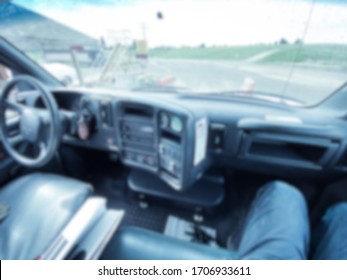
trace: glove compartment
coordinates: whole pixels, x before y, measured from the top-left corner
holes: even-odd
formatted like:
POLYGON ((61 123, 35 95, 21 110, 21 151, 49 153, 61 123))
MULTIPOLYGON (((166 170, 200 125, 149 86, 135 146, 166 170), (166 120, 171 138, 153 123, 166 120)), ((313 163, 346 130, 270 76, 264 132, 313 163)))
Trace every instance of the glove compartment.
POLYGON ((241 149, 239 155, 245 159, 254 160, 258 160, 269 163, 273 163, 281 165, 291 165, 309 168, 319 168, 327 165, 336 152, 339 146, 336 142, 326 139, 320 139, 303 136, 296 136, 267 133, 252 132, 250 133, 243 133, 241 149))

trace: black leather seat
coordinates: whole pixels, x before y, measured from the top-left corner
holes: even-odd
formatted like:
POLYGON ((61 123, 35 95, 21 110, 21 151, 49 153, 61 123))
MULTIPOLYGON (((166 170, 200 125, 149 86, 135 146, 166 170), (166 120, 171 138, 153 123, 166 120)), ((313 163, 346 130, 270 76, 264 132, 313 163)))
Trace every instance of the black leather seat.
POLYGON ((0 203, 9 207, 8 215, 0 223, 0 259, 34 259, 43 253, 44 251, 65 226, 92 191, 92 187, 88 184, 72 179, 61 176, 48 174, 35 173, 17 179, 7 185, 0 190, 0 203))

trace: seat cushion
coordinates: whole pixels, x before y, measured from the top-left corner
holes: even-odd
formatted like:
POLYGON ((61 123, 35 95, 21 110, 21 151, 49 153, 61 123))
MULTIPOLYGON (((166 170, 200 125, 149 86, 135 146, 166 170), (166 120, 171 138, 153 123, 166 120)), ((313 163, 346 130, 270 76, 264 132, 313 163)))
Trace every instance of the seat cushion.
POLYGON ((234 259, 236 253, 223 249, 210 247, 205 245, 180 240, 147 230, 133 227, 127 227, 129 228, 124 228, 117 232, 107 247, 101 258, 106 259, 133 260, 201 260, 224 259, 234 259))
POLYGON ((89 184, 76 180, 56 175, 36 173, 27 175, 13 181, 0 190, 0 203, 9 206, 8 216, 4 220, 0 222, 0 259, 34 259, 43 253, 72 217, 88 196, 92 189, 89 184))

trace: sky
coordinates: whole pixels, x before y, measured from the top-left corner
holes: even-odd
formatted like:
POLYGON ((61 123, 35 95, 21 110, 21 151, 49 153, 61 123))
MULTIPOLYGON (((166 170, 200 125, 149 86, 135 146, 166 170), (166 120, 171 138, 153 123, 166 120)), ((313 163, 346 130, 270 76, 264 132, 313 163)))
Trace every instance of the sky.
POLYGON ((40 13, 96 38, 104 37, 109 40, 122 38, 125 36, 137 39, 146 37, 150 46, 194 46, 202 44, 211 45, 239 45, 265 43, 273 43, 283 37, 292 42, 305 36, 304 41, 308 43, 340 43, 347 44, 347 0, 341 0, 216 0, 178 0, 174 1, 166 0, 102 0, 98 1, 88 0, 62 0, 58 1, 38 0, 14 0, 13 2, 40 13), (163 15, 162 19, 157 18, 158 11, 163 15))

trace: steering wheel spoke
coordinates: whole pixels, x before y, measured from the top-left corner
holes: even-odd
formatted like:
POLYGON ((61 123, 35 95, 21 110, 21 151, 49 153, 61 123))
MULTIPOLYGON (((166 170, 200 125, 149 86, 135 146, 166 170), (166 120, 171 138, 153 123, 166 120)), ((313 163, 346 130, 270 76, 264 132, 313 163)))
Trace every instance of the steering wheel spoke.
POLYGON ((5 108, 15 111, 21 114, 25 109, 25 106, 22 105, 11 101, 6 100, 5 103, 5 108))
POLYGON ((47 153, 47 146, 45 142, 42 141, 40 142, 36 145, 38 149, 39 153, 38 159, 39 158, 44 157, 47 153))
POLYGON ((22 134, 19 133, 18 135, 12 137, 8 137, 8 140, 11 146, 15 146, 24 142, 24 138, 22 134))

